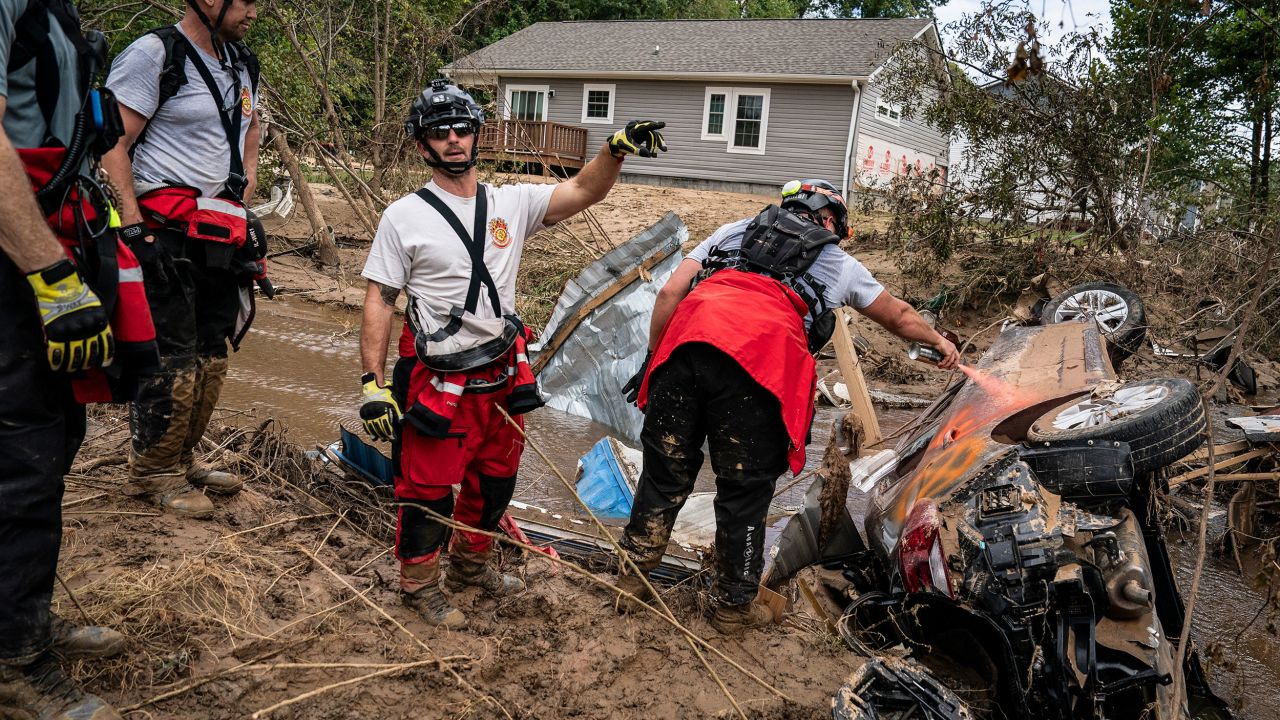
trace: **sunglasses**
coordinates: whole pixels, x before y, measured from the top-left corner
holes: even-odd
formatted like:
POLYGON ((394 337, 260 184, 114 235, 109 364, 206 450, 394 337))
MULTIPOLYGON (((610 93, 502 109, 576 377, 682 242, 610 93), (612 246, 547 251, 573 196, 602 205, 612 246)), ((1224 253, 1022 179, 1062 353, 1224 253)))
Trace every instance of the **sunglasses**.
POLYGON ((454 123, 436 125, 426 128, 423 133, 430 139, 439 140, 444 140, 448 138, 451 131, 459 137, 466 137, 474 134, 474 128, 472 124, 468 122, 456 122, 454 123))

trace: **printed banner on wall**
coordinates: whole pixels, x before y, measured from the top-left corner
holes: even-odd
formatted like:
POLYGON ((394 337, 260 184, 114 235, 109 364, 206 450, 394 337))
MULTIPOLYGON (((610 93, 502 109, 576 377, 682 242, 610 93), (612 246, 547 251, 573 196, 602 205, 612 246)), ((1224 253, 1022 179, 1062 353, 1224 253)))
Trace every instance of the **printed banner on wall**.
POLYGON ((928 178, 936 168, 939 172, 939 180, 945 184, 947 167, 938 165, 936 155, 921 152, 877 138, 859 133, 854 175, 857 186, 865 188, 888 185, 895 177, 921 177, 928 178))

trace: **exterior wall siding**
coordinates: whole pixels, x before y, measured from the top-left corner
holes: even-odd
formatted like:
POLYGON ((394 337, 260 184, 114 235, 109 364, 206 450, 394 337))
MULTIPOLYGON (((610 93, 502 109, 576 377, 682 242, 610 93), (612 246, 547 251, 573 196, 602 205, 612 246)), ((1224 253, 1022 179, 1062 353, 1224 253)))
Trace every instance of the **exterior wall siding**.
POLYGON ((677 182, 700 181, 729 185, 755 185, 776 188, 788 180, 806 177, 825 177, 838 184, 844 169, 844 151, 852 113, 853 91, 849 85, 778 84, 734 84, 735 87, 769 88, 769 95, 764 154, 728 153, 728 141, 702 140, 703 106, 708 84, 695 82, 610 80, 547 78, 515 78, 499 80, 499 115, 505 105, 507 85, 547 85, 555 94, 547 100, 548 121, 588 128, 588 160, 604 144, 609 136, 631 119, 652 119, 666 121, 665 138, 669 151, 656 159, 628 159, 623 171, 630 176, 650 176, 659 181, 670 177, 677 182), (617 85, 612 124, 582 123, 583 85, 599 82, 617 85))
POLYGON ((923 121, 918 110, 913 117, 904 115, 896 126, 892 123, 878 117, 876 113, 877 104, 883 89, 878 78, 864 88, 858 133, 912 149, 920 153, 936 156, 936 164, 945 166, 949 164, 949 140, 937 129, 923 121))

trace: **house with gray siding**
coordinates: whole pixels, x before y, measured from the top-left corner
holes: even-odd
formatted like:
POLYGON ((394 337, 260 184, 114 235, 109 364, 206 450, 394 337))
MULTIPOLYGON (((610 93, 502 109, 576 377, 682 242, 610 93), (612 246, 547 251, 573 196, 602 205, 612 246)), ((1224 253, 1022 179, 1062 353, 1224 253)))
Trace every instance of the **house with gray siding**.
POLYGON ((850 191, 887 185, 894 178, 937 171, 944 178, 949 162, 947 137, 900 107, 882 100, 885 64, 905 47, 929 48, 940 61, 944 54, 932 19, 778 19, 774 20, 700 20, 537 23, 445 66, 444 73, 464 87, 487 87, 494 97, 498 117, 485 127, 481 148, 515 157, 538 152, 552 165, 576 168, 629 119, 663 119, 669 152, 653 162, 626 163, 624 178, 628 181, 773 193, 789 179, 823 177, 850 191))

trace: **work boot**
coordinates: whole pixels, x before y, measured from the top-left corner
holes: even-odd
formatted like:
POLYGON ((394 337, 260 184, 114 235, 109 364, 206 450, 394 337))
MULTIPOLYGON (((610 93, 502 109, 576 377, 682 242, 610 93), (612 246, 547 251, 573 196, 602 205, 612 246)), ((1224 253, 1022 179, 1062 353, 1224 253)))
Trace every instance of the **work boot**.
POLYGON ((27 666, 0 665, 0 709, 17 709, 34 720, 121 720, 121 716, 112 708, 97 696, 83 692, 66 674, 51 651, 45 651, 27 666))
POLYGON ((123 650, 126 642, 124 635, 117 631, 109 628, 91 625, 76 625, 54 614, 51 618, 51 632, 54 651, 66 658, 107 658, 116 656, 123 650))
POLYGON ((711 625, 720 632, 727 635, 735 635, 743 633, 747 630, 767 626, 773 622, 773 615, 771 610, 762 604, 751 602, 743 605, 733 605, 717 604, 715 611, 711 620, 711 625))
POLYGON ((470 586, 481 588, 486 594, 496 597, 510 596, 525 590, 525 583, 517 577, 499 572, 486 561, 479 562, 456 555, 451 556, 450 568, 446 578, 446 582, 450 590, 456 592, 470 586))
POLYGON ((409 607, 413 609, 429 624, 450 629, 460 629, 466 626, 466 619, 463 613, 450 605, 441 588, 441 575, 438 551, 428 559, 410 563, 402 562, 400 580, 402 601, 409 607))
POLYGON ((402 597, 404 604, 416 611, 428 624, 452 630, 463 629, 467 623, 465 616, 461 611, 451 606, 444 594, 439 583, 424 586, 415 592, 402 592, 402 597))
MULTIPOLYGON (((625 567, 616 578, 615 585, 620 589, 632 594, 636 599, 631 598, 624 595, 617 595, 615 602, 615 609, 621 614, 632 614, 644 612, 644 603, 650 602, 653 598, 649 588, 641 577, 635 574, 625 567)), ((647 571, 644 578, 648 577, 647 571)))
POLYGON ((242 489, 244 482, 239 476, 222 470, 217 470, 207 466, 194 465, 187 471, 186 478, 191 485, 219 495, 234 495, 242 489))
POLYGON ((139 496, 179 516, 200 519, 206 519, 212 517, 214 510, 213 504, 204 494, 190 485, 186 480, 184 475, 165 474, 131 478, 124 491, 126 495, 134 495, 139 496))

